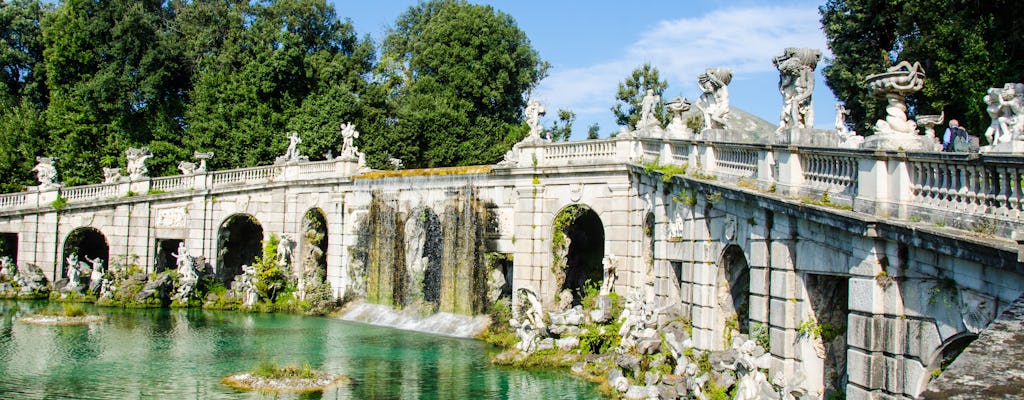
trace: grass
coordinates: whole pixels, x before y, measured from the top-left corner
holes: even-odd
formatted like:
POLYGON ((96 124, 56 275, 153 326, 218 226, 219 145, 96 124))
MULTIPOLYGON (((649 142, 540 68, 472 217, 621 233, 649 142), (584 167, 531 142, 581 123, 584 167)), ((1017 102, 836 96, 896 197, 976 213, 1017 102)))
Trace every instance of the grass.
POLYGON ((304 363, 302 368, 292 365, 284 367, 279 367, 276 361, 268 361, 264 360, 259 362, 257 366, 252 372, 254 375, 271 379, 313 379, 317 376, 308 363, 304 363))

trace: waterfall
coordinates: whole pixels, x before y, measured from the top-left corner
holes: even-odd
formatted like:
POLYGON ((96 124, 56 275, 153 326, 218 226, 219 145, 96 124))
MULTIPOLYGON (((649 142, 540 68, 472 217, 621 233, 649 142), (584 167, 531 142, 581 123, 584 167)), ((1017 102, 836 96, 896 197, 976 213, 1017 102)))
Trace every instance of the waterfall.
POLYGON ((357 246, 361 248, 356 257, 363 257, 362 264, 365 269, 365 282, 366 300, 371 303, 400 307, 404 304, 405 284, 404 233, 403 222, 398 214, 397 200, 383 195, 379 192, 374 192, 365 222, 361 228, 357 246))

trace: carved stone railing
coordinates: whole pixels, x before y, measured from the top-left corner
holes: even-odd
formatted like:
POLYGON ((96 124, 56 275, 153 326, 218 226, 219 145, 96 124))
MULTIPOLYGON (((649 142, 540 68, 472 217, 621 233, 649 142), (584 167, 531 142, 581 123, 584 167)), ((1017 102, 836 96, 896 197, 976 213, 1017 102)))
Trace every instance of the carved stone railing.
POLYGON ((218 171, 211 174, 211 186, 214 187, 243 184, 248 184, 271 181, 280 176, 282 171, 283 167, 279 165, 273 165, 269 166, 263 166, 223 171, 218 171))
POLYGON ((830 197, 834 199, 838 196, 844 197, 849 204, 857 193, 860 158, 864 155, 854 152, 837 152, 829 149, 809 150, 804 149, 801 153, 800 161, 802 165, 803 181, 808 188, 823 193, 829 193, 830 197))
POLYGON ((123 196, 119 189, 120 184, 116 183, 99 184, 69 187, 64 187, 60 189, 60 196, 69 202, 93 200, 101 200, 123 196))
POLYGON ((296 165, 297 171, 299 176, 309 178, 323 177, 332 175, 336 170, 336 164, 335 160, 326 160, 324 161, 301 163, 296 165))
POLYGON ((984 156, 976 159, 957 160, 946 157, 917 154, 908 163, 908 171, 910 175, 912 196, 914 206, 931 210, 949 211, 970 214, 986 214, 1016 220, 1022 216, 1023 197, 1022 182, 1024 178, 1024 159, 1017 157, 984 156))
POLYGON ((713 147, 714 155, 714 165, 709 168, 716 174, 721 174, 745 178, 753 177, 757 172, 757 168, 759 156, 759 148, 747 145, 727 144, 719 143, 713 147))
POLYGON ((612 140, 594 140, 590 141, 552 143, 545 146, 544 159, 538 161, 538 164, 545 165, 549 165, 561 163, 574 164, 583 161, 607 160, 611 161, 615 159, 617 152, 616 143, 612 140))
POLYGON ((18 193, 12 193, 0 195, 0 210, 4 209, 8 209, 19 208, 24 207, 27 203, 28 198, 28 194, 24 192, 18 193))
POLYGON ((149 192, 153 192, 157 191, 162 192, 169 192, 192 189, 194 186, 196 175, 179 175, 177 176, 154 178, 150 180, 149 192))

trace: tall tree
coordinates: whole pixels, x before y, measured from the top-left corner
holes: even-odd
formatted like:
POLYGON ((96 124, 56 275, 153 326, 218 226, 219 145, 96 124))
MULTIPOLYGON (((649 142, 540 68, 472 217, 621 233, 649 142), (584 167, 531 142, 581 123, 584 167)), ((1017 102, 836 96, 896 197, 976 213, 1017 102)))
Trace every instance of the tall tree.
POLYGON ((839 99, 844 100, 851 112, 847 122, 861 134, 870 134, 872 123, 884 113, 882 102, 869 96, 862 81, 866 76, 881 72, 898 61, 921 61, 927 74, 923 91, 907 97, 912 113, 937 113, 944 110, 948 119, 957 117, 973 134, 980 134, 989 122, 982 99, 987 88, 1024 80, 1024 11, 1009 0, 982 2, 974 0, 927 0, 916 2, 894 2, 890 0, 829 0, 820 10, 822 23, 833 57, 823 70, 827 83, 839 99))
POLYGON ((560 109, 558 111, 558 118, 552 125, 550 129, 552 134, 551 141, 567 141, 570 139, 572 132, 572 127, 576 119, 576 114, 570 110, 560 109))
POLYGON ((43 56, 44 48, 41 26, 41 22, 52 8, 36 0, 15 0, 8 2, 0 2, 0 192, 18 191, 35 183, 31 170, 35 162, 34 157, 43 153, 44 145, 48 140, 48 133, 45 127, 44 111, 49 100, 43 56))
POLYGON ((527 94, 542 77, 544 66, 526 36, 511 17, 488 6, 475 5, 453 0, 432 0, 413 6, 400 16, 384 41, 382 53, 382 72, 395 105, 394 127, 390 133, 398 147, 377 149, 403 158, 407 166, 435 166, 485 164, 496 162, 521 135, 520 127, 527 94))
MULTIPOLYGON (((662 96, 667 86, 667 81, 661 80, 659 70, 648 62, 634 69, 630 75, 624 81, 619 83, 616 98, 616 103, 611 109, 615 116, 617 125, 635 128, 640 116, 643 99, 649 89, 654 91, 655 95, 662 96)), ((660 117, 664 115, 663 103, 658 103, 655 110, 655 115, 660 117)))
POLYGON ((598 123, 593 123, 593 124, 589 126, 587 139, 599 139, 599 136, 600 128, 598 123))

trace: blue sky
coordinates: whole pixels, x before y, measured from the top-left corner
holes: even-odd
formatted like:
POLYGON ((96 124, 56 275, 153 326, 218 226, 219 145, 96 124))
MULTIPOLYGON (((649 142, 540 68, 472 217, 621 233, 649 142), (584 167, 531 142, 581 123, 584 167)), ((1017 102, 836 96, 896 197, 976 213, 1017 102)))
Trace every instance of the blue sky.
MULTIPOLYGON (((784 1, 676 1, 663 0, 638 2, 498 0, 469 2, 489 5, 512 16, 542 57, 552 65, 549 75, 531 95, 545 104, 548 114, 542 121, 547 125, 556 118, 558 109, 569 109, 577 113, 573 139, 585 137, 588 126, 595 122, 600 125, 602 138, 617 130, 611 110, 617 85, 637 66, 649 61, 668 83, 665 100, 681 95, 693 101, 700 95, 695 77, 708 66, 727 67, 734 69, 734 78, 729 87, 731 104, 776 124, 783 104, 778 89, 778 72, 770 61, 787 47, 808 47, 822 49, 825 58, 830 57, 820 25, 818 11, 821 1, 792 0, 784 1)), ((419 1, 407 0, 364 1, 332 0, 339 16, 351 20, 360 36, 368 34, 378 43, 400 14, 419 1)), ((814 95, 815 127, 833 129, 836 100, 820 73, 823 62, 818 67, 814 95)))

